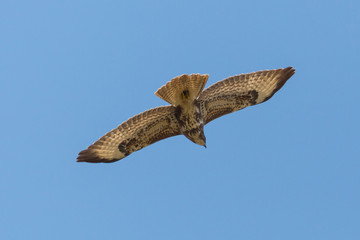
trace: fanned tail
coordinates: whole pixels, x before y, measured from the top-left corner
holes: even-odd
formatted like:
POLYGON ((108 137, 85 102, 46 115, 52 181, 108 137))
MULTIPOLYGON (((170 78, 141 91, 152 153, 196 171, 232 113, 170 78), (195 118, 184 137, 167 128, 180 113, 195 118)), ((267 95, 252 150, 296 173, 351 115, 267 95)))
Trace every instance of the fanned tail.
POLYGON ((199 74, 192 74, 190 75, 184 74, 174 78, 155 92, 156 95, 167 102, 174 106, 178 106, 187 102, 192 102, 197 99, 200 94, 205 86, 209 76, 208 74, 201 75, 199 74))

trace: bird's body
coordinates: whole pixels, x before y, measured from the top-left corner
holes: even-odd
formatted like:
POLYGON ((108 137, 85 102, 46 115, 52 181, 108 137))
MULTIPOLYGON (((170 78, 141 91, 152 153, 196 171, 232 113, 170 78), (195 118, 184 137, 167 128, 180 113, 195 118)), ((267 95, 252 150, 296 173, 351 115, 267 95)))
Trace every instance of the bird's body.
POLYGON ((189 75, 185 74, 175 78, 159 89, 155 94, 172 105, 151 109, 135 116, 126 121, 113 130, 109 132, 85 150, 80 152, 78 158, 78 162, 103 162, 107 163, 117 161, 140 149, 165 138, 182 134, 195 143, 206 147, 206 140, 204 132, 204 125, 217 118, 224 115, 268 100, 276 93, 295 72, 293 68, 290 67, 283 69, 261 71, 248 74, 242 74, 234 76, 218 82, 203 91, 203 89, 208 79, 208 75, 193 74, 189 75))
POLYGON ((190 140, 199 145, 206 146, 205 136, 203 131, 204 123, 204 116, 198 98, 204 87, 208 79, 208 75, 193 74, 189 75, 184 74, 173 79, 165 85, 160 88, 155 94, 176 108, 175 113, 176 120, 178 121, 180 128, 180 132, 190 140))
POLYGON ((206 142, 205 137, 203 130, 204 124, 203 116, 203 112, 201 110, 199 102, 196 99, 192 105, 193 106, 185 107, 181 106, 181 105, 176 107, 175 117, 179 123, 180 128, 180 132, 190 140, 193 142, 202 146, 206 146, 206 142))

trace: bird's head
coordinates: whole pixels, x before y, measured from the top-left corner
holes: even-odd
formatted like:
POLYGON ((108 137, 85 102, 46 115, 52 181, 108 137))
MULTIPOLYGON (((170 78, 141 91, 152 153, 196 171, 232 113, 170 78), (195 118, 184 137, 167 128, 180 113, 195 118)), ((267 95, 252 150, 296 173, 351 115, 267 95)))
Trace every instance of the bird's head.
POLYGON ((197 129, 193 129, 183 134, 187 137, 187 138, 196 144, 203 146, 206 148, 206 138, 204 133, 203 128, 195 128, 197 129))

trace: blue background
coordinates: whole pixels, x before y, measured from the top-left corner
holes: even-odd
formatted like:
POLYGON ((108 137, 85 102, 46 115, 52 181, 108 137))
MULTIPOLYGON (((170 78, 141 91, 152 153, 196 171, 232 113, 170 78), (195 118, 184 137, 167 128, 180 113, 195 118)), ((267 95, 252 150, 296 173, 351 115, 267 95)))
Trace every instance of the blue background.
POLYGON ((0 9, 0 102, 1 109, 0 210, 0 239, 301 239, 360 239, 360 216, 359 83, 360 1, 335 0, 269 1, 69 1, 23 1, 3 0, 0 9), (181 135, 157 143, 113 164, 75 163, 77 154, 104 134, 132 116, 150 108, 168 104, 152 93, 173 77, 185 73, 211 74, 207 86, 231 75, 289 66, 296 67, 296 73, 274 97, 267 102, 220 118, 206 126, 207 149, 194 144, 181 135))

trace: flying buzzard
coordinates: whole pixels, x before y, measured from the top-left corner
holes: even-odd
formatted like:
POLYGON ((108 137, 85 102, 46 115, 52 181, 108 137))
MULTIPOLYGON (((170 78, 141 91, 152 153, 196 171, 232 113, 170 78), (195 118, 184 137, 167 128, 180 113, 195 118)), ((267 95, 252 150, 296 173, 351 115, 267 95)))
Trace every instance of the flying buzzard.
POLYGON ((151 109, 135 116, 124 122, 101 138, 86 149, 80 152, 76 161, 96 163, 102 162, 107 163, 118 161, 134 152, 158 141, 166 138, 182 134, 190 140, 195 143, 206 147, 206 140, 203 129, 204 125, 217 118, 226 114, 242 109, 246 107, 264 102, 271 98, 285 83, 296 71, 291 66, 283 69, 261 71, 233 76, 218 82, 203 91, 202 91, 208 79, 208 75, 192 74, 187 76, 186 74, 176 77, 156 91, 155 94, 162 99, 171 104, 170 106, 163 106, 151 109))

